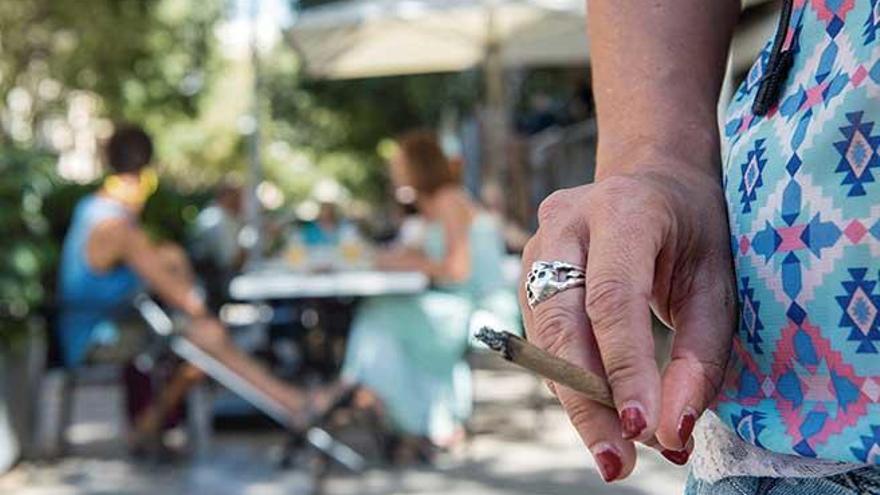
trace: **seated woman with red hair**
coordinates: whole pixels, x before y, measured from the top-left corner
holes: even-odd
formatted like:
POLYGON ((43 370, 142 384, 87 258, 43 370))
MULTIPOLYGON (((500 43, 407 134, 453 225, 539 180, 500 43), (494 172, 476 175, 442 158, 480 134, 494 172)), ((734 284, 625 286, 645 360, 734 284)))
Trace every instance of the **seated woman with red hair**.
POLYGON ((343 372, 344 380, 363 386, 368 400, 376 398, 389 423, 418 451, 431 445, 447 446, 462 436, 463 424, 471 412, 470 371, 464 359, 468 341, 469 319, 476 309, 490 308, 512 328, 518 325, 516 302, 502 275, 504 244, 497 220, 479 208, 458 181, 456 175, 433 134, 416 130, 397 139, 398 148, 390 162, 390 175, 399 197, 409 197, 428 224, 422 251, 400 249, 380 254, 377 260, 379 268, 422 271, 432 279, 432 290, 417 296, 390 296, 368 300, 359 309, 354 320, 343 372))

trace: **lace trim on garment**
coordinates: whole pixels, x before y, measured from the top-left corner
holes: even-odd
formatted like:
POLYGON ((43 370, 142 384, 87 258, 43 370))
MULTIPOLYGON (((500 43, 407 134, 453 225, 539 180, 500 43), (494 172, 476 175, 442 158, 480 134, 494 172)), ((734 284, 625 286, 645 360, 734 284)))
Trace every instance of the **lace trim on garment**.
POLYGON ((714 483, 725 478, 739 476, 764 477, 816 478, 832 476, 862 468, 868 465, 814 459, 776 453, 755 446, 744 441, 727 427, 713 412, 707 411, 698 423, 694 432, 695 448, 692 456, 691 467, 692 473, 696 478, 710 483, 714 483))

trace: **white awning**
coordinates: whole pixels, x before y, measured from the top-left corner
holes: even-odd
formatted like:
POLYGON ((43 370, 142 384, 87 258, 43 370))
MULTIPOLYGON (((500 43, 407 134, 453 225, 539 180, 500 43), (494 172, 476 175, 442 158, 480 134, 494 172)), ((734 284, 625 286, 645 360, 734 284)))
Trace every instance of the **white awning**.
POLYGON ((307 72, 314 77, 339 79, 425 73, 462 71, 484 63, 489 56, 498 56, 503 65, 509 67, 529 67, 585 64, 588 59, 584 0, 378 0, 360 1, 353 0, 305 10, 288 31, 291 41, 303 57, 307 72))

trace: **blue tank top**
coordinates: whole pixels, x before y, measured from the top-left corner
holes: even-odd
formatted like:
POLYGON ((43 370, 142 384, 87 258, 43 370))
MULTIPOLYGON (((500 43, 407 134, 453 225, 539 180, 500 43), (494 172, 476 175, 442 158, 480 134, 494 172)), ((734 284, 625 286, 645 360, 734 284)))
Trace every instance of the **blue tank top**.
POLYGON ((60 311, 57 331, 63 358, 67 366, 75 366, 80 364, 95 341, 98 329, 109 322, 117 311, 124 307, 142 287, 140 279, 129 267, 121 265, 104 272, 97 272, 89 266, 86 256, 86 243, 96 225, 108 219, 123 218, 129 221, 135 221, 131 214, 120 204, 112 200, 95 195, 91 195, 82 199, 75 208, 70 226, 63 245, 59 273, 59 301, 60 311))

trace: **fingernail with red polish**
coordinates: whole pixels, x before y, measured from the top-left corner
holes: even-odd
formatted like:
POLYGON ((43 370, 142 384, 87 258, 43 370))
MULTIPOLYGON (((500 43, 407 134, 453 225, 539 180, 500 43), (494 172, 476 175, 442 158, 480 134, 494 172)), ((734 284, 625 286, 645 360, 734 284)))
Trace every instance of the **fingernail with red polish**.
POLYGON ((687 445, 695 426, 696 420, 696 416, 692 409, 686 409, 682 415, 678 427, 678 435, 682 445, 687 445))
POLYGON ((622 431, 622 435, 624 439, 629 440, 638 437, 647 426, 646 421, 640 407, 636 406, 627 406, 621 411, 620 416, 622 431))
POLYGON ((673 463, 678 465, 682 465, 686 464, 689 458, 690 453, 686 450, 677 451, 665 449, 660 452, 666 459, 673 463))
POLYGON ((605 482, 610 482, 616 479, 620 476, 622 469, 622 460, 615 450, 609 444, 598 448, 594 448, 594 458, 597 464, 599 470, 605 482))

